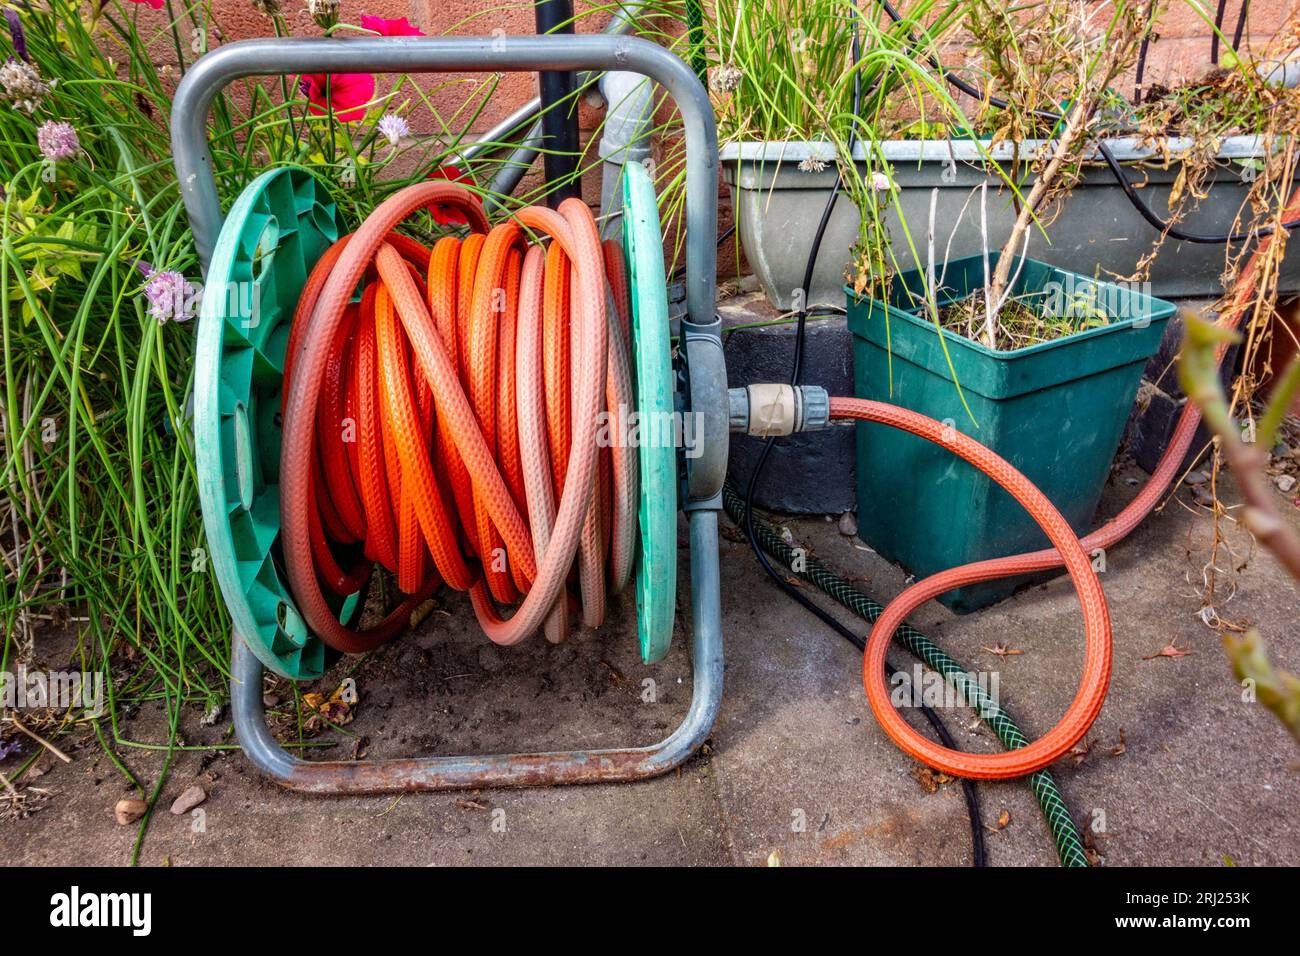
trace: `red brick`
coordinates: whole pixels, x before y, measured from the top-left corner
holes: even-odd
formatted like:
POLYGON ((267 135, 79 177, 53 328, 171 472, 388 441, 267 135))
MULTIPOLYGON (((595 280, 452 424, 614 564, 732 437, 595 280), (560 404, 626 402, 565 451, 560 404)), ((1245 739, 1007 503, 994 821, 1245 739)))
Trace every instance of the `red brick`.
MULTIPOLYGON (((1216 0, 1167 0, 1157 20, 1156 32, 1162 37, 1172 39, 1212 35, 1217 6, 1216 0), (1204 18, 1197 12, 1198 8, 1206 13, 1204 18)), ((1273 35, 1291 17, 1300 12, 1300 5, 1294 0, 1251 0, 1247 20, 1246 34, 1257 39, 1273 35)), ((1242 0, 1228 0, 1221 32, 1230 40, 1234 34, 1242 0)))

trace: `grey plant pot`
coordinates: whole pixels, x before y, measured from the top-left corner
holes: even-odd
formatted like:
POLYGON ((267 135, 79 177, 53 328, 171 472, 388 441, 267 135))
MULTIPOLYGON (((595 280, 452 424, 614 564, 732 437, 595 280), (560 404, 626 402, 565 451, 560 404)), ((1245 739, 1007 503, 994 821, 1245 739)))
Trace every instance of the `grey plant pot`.
MULTIPOLYGON (((793 309, 813 237, 836 175, 831 144, 803 142, 732 143, 721 150, 722 172, 731 189, 740 241, 769 300, 782 310, 793 309), (822 172, 800 171, 799 164, 810 156, 830 161, 822 172)), ((981 252, 978 196, 960 213, 973 189, 988 182, 989 244, 994 251, 1006 240, 1015 217, 1010 191, 987 169, 977 144, 970 140, 888 141, 879 146, 892 169, 900 204, 918 254, 924 258, 931 189, 940 189, 936 213, 936 258, 956 258, 981 252)), ((1132 275, 1157 238, 1157 232, 1140 216, 1104 166, 1091 166, 1046 227, 1050 242, 1035 228, 1026 253, 1069 271, 1100 278, 1132 275)), ((1154 261, 1144 293, 1164 298, 1218 295, 1226 260, 1225 246, 1166 241, 1154 261)), ((1229 233, 1250 188, 1246 167, 1235 161, 1262 155, 1257 137, 1233 137, 1224 142, 1218 155, 1222 165, 1209 175, 1210 194, 1182 220, 1181 227, 1199 233, 1229 233)), ((858 231, 859 215, 851 200, 841 196, 823 239, 808 304, 843 306, 843 278, 858 231)), ((1165 217, 1181 163, 1162 164, 1163 151, 1127 138, 1109 144, 1150 208, 1165 217)), ((899 270, 925 266, 913 259, 897 212, 891 204, 886 220, 899 270)), ((1288 254, 1280 276, 1279 291, 1300 292, 1300 254, 1288 254)), ((1006 169, 1014 147, 1004 141, 990 152, 1006 169)), ((1192 147, 1191 140, 1170 139, 1167 153, 1176 156, 1192 147)), ((1041 141, 1021 143, 1021 156, 1032 156, 1041 141)), ((856 156, 866 156, 860 143, 856 156)))

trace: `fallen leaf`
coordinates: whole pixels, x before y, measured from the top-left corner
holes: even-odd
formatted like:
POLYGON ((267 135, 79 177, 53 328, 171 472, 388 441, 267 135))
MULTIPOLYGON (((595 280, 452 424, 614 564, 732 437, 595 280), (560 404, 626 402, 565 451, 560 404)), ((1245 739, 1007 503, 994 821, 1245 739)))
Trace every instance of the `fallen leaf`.
POLYGON ((1177 647, 1175 638, 1156 653, 1142 658, 1142 660, 1152 660, 1161 657, 1165 657, 1174 658, 1191 655, 1193 651, 1177 647))
POLYGON ((438 603, 432 599, 428 599, 413 609, 410 616, 409 625, 412 628, 416 628, 434 611, 438 609, 438 603))
POLYGON ((355 716, 352 707, 344 697, 345 693, 355 693, 345 684, 340 684, 327 699, 320 692, 308 692, 302 696, 304 708, 310 712, 304 723, 304 729, 311 731, 319 730, 322 724, 327 723, 336 726, 343 726, 351 723, 355 716))
POLYGON ((1006 828, 1011 823, 1011 816, 1008 809, 1003 809, 999 815, 996 826, 991 826, 985 825, 985 828, 991 832, 998 832, 1006 828))
POLYGON ((1085 737, 1083 741, 1070 750, 1067 755, 1074 758, 1076 765, 1082 763, 1091 750, 1093 742, 1085 737))
POLYGON ((953 778, 943 773, 922 765, 916 765, 912 771, 912 775, 927 794, 936 793, 941 785, 951 782, 953 778))
POLYGON ((1023 650, 1012 648, 1003 643, 998 643, 991 647, 984 646, 982 649, 999 656, 1014 656, 1024 654, 1023 650))
POLYGON ((469 810, 486 811, 491 808, 482 802, 458 798, 455 802, 456 806, 462 809, 469 810))
POLYGON ((1111 756, 1119 756, 1126 753, 1126 741, 1124 729, 1120 727, 1119 732, 1119 743, 1111 751, 1111 756))
POLYGON ((767 867, 781 867, 781 858, 779 850, 774 850, 767 856, 767 867))
POLYGON ((609 671, 609 680, 612 685, 617 686, 622 686, 630 683, 630 681, 621 671, 608 661, 603 659, 598 662, 609 671))

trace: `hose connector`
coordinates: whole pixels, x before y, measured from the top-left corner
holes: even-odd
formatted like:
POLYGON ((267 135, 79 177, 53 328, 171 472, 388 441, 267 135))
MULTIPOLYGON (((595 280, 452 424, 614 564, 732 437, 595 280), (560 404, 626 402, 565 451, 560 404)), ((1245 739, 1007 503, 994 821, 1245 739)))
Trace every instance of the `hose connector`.
POLYGON ((825 389, 819 386, 793 386, 780 384, 764 383, 728 389, 730 430, 758 437, 771 437, 824 429, 829 423, 829 397, 825 389))

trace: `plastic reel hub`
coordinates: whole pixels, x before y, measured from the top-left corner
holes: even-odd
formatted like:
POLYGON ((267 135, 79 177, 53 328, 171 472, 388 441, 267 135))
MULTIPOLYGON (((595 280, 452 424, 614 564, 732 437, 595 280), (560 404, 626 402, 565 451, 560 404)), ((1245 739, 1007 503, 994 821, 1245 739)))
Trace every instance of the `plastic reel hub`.
POLYGON ((634 162, 623 166, 623 240, 631 290, 633 355, 640 441, 638 452, 640 473, 638 515, 641 554, 636 573, 638 631, 643 662, 653 663, 665 657, 671 641, 675 614, 677 571, 677 480, 673 389, 667 291, 657 197, 651 177, 642 164, 634 162))
MULTIPOLYGON (((305 171, 285 169, 266 172, 247 186, 226 217, 210 264, 197 331, 194 419, 199 492, 210 557, 235 631, 269 670, 294 680, 319 678, 326 666, 326 646, 309 631, 294 604, 279 561, 280 505, 278 479, 281 440, 280 397, 285 351, 294 309, 309 272, 324 251, 345 232, 341 216, 322 183, 305 171)), ((339 612, 350 616, 359 603, 359 593, 342 602, 339 612)))

